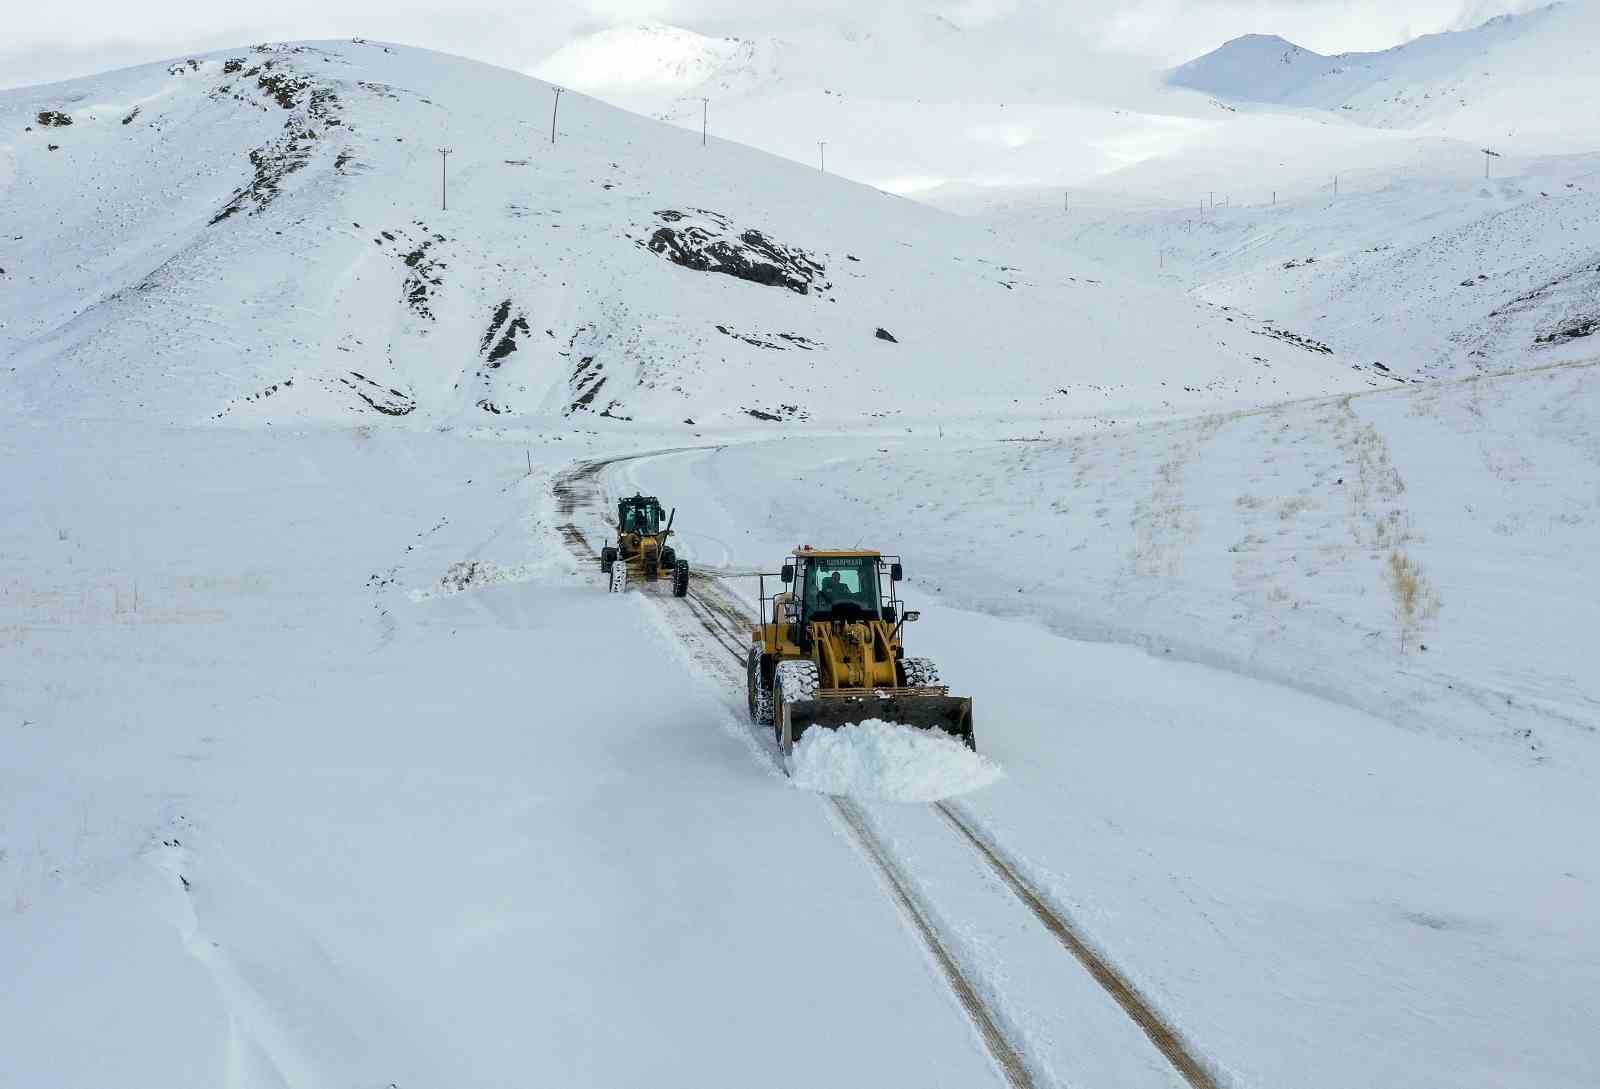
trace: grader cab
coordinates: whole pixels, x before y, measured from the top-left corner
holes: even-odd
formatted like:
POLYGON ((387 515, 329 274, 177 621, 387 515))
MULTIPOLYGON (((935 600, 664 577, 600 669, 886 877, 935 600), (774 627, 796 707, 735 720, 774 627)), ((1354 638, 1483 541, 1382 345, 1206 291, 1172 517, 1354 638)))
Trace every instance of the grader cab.
POLYGON ((662 505, 657 498, 637 495, 619 500, 617 515, 617 543, 602 547, 600 559, 602 571, 610 577, 609 588, 613 593, 624 590, 630 578, 648 583, 670 578, 674 596, 683 597, 688 593, 689 561, 677 557, 674 550, 667 542, 672 533, 675 507, 662 524, 662 505))
POLYGON ((761 616, 747 657, 748 706, 754 723, 772 726, 779 747, 787 756, 805 730, 815 727, 832 728, 874 719, 939 730, 975 748, 971 698, 950 696, 931 660, 904 656, 903 628, 921 614, 905 610, 896 590, 903 573, 900 558, 862 550, 817 550, 808 546, 795 549, 777 577, 781 588, 767 596, 769 574, 761 576, 761 616))

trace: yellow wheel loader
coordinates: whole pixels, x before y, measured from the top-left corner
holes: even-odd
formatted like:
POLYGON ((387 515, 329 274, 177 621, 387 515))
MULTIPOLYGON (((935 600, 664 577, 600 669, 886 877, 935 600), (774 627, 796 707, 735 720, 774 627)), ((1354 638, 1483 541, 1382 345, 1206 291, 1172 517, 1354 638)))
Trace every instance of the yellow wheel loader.
POLYGON ((905 610, 896 592, 903 570, 899 557, 863 550, 819 550, 804 545, 789 556, 777 577, 782 587, 767 595, 769 574, 760 576, 760 626, 753 631, 747 662, 748 706, 753 723, 772 726, 778 746, 786 757, 805 730, 815 727, 833 728, 870 719, 940 730, 975 748, 971 698, 951 696, 930 659, 904 657, 902 635, 904 624, 917 620, 920 613, 905 610))
POLYGON ((609 576, 609 588, 613 593, 624 590, 630 578, 650 583, 660 579, 671 579, 673 596, 682 597, 687 594, 689 578, 689 561, 677 558, 673 548, 667 544, 675 514, 675 507, 662 526, 662 508, 658 498, 637 495, 619 500, 617 518, 618 536, 616 545, 607 544, 601 549, 600 560, 602 571, 609 576))

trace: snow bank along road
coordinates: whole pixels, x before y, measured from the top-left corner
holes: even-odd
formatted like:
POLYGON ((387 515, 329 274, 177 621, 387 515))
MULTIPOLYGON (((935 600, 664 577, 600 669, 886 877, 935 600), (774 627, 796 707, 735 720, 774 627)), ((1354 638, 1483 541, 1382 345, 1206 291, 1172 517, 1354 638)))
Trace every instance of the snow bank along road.
MULTIPOLYGON (((1003 974, 992 965, 963 966, 960 950, 946 940, 931 901, 933 885, 918 881, 874 825, 867 807, 844 796, 825 796, 828 805, 868 859, 926 949, 1010 1086, 1029 1086, 1054 1084, 1053 1072, 1027 1059, 1028 1041, 984 995, 1003 987, 1003 974)), ((970 847, 1010 895, 1031 914, 1148 1039, 1183 1080, 1195 1089, 1215 1089, 1219 1079, 1203 1058, 1037 886, 970 814, 953 802, 939 800, 928 807, 952 826, 959 841, 970 847)), ((653 595, 668 613, 668 620, 710 674, 721 679, 734 699, 742 692, 749 633, 758 624, 739 598, 714 572, 696 571, 687 598, 653 595)), ((608 467, 650 456, 646 454, 583 461, 555 479, 559 513, 572 517, 559 528, 570 549, 584 563, 597 564, 598 553, 577 521, 602 517, 612 504, 602 490, 601 475, 608 467)), ((1137 1048, 1120 1070, 1101 1069, 1100 1074, 1146 1074, 1145 1084, 1163 1084, 1158 1071, 1147 1071, 1148 1057, 1137 1048)), ((766 741, 767 755, 777 762, 782 759, 766 730, 752 726, 766 741)), ((1008 929, 1016 924, 1009 912, 997 911, 995 925, 1008 929)))

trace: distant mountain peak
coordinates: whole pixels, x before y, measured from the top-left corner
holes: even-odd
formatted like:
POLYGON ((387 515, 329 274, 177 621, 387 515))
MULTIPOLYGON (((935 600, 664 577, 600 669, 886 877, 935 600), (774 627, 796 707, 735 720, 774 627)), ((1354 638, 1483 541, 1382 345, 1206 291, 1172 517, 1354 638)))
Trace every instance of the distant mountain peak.
POLYGON ((1302 48, 1296 44, 1276 34, 1269 34, 1249 33, 1232 39, 1225 43, 1220 49, 1226 49, 1230 47, 1251 46, 1266 44, 1297 49, 1302 48))
POLYGON ((1404 126, 1446 110, 1468 105, 1467 86, 1477 95, 1513 81, 1545 78, 1553 67, 1562 68, 1569 53, 1564 40, 1594 30, 1581 17, 1586 9, 1559 2, 1518 13, 1500 15, 1467 27, 1421 36, 1384 50, 1323 55, 1274 34, 1248 34, 1232 39, 1216 49, 1167 72, 1167 83, 1228 100, 1330 109, 1385 127, 1404 126), (1492 53, 1508 56, 1507 50, 1519 52, 1516 60, 1498 66, 1489 60, 1492 53))

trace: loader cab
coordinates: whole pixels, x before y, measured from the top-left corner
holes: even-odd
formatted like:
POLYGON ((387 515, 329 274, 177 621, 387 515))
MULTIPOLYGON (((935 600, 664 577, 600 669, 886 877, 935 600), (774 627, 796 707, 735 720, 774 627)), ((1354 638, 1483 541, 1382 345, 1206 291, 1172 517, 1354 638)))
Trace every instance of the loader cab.
POLYGON ((661 504, 657 498, 638 495, 618 501, 618 526, 622 533, 638 533, 650 535, 658 533, 661 521, 661 504))
POLYGON ((896 588, 904 573, 898 556, 856 549, 823 551, 802 545, 786 558, 780 572, 759 575, 759 637, 767 647, 766 653, 782 656, 787 645, 806 655, 812 648, 811 626, 818 623, 850 622, 886 625, 884 635, 898 658, 900 625, 918 618, 919 613, 904 610, 896 588), (769 579, 778 583, 769 597, 769 579))
POLYGON ((806 623, 836 620, 862 621, 879 618, 882 601, 879 590, 879 558, 874 555, 801 557, 797 566, 798 602, 802 621, 806 623))

